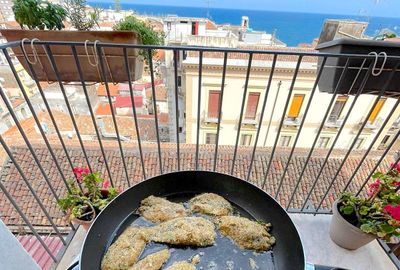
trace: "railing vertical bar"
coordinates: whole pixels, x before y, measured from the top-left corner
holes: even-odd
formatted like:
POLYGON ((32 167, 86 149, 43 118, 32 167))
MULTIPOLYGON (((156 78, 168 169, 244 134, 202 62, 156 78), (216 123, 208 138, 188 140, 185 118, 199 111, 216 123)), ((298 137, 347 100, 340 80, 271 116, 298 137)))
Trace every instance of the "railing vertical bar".
POLYGON ((290 88, 289 87, 288 97, 286 101, 285 106, 283 110, 281 120, 278 129, 273 148, 272 149, 270 157, 265 174, 264 175, 264 180, 262 185, 262 189, 264 189, 269 172, 272 162, 276 149, 278 143, 279 137, 283 124, 288 106, 291 99, 291 97, 297 77, 299 70, 303 57, 304 56, 300 55, 297 62, 290 88))
POLYGON ((18 205, 16 201, 13 198, 8 192, 1 181, 0 182, 0 188, 10 202, 29 228, 34 235, 49 255, 55 263, 57 260, 55 256, 53 255, 51 251, 47 245, 40 236, 36 230, 18 205))
POLYGON ((52 148, 44 132, 39 119, 38 118, 30 100, 20 79, 17 73, 10 57, 6 49, 4 49, 3 52, 14 76, 18 85, 27 104, 30 110, 36 124, 42 137, 51 156, 61 177, 63 182, 67 188, 68 192, 71 192, 70 188, 66 180, 65 176, 63 172, 52 148))
POLYGON ((160 170, 160 174, 163 174, 163 165, 162 160, 161 149, 159 131, 158 118, 157 113, 158 115, 156 100, 155 82, 154 77, 154 73, 152 53, 152 49, 150 47, 147 51, 149 65, 151 81, 152 91, 153 110, 155 121, 156 132, 157 142, 158 154, 160 170))
POLYGON ((130 72, 128 59, 127 48, 123 48, 124 56, 125 68, 127 72, 128 79, 128 83, 131 99, 133 116, 134 118, 135 127, 138 143, 139 152, 141 161, 141 165, 143 174, 143 180, 147 179, 146 178, 145 165, 144 161, 142 148, 140 136, 139 126, 138 122, 137 117, 136 107, 134 103, 134 96, 131 77, 131 72, 130 72))
POLYGON ((343 192, 345 192, 350 185, 352 181, 357 174, 363 163, 372 149, 379 137, 385 128, 387 124, 390 119, 390 116, 392 116, 396 110, 400 103, 400 98, 398 98, 396 103, 393 107, 389 114, 389 117, 387 117, 379 130, 371 143, 356 168, 343 189, 343 192))
MULTIPOLYGON (((288 210, 300 185, 303 176, 310 159, 312 155, 320 135, 324 127, 326 119, 327 119, 337 95, 339 88, 344 80, 345 76, 346 73, 349 67, 350 60, 351 59, 347 58, 344 68, 340 76, 335 88, 334 93, 333 93, 329 104, 325 114, 318 130, 311 148, 306 158, 306 160, 303 167, 302 166, 301 172, 298 178, 294 189, 291 194, 290 198, 286 207, 286 210, 288 210)), ((361 68, 360 71, 358 72, 361 72, 361 68)))
POLYGON ((97 51, 100 67, 100 68, 104 83, 110 108, 114 126, 115 131, 117 136, 118 144, 119 149, 123 165, 125 175, 128 186, 129 187, 131 186, 127 169, 126 162, 122 145, 119 132, 118 125, 116 118, 115 113, 113 109, 113 104, 111 99, 111 95, 105 70, 103 56, 103 48, 99 46, 97 51))
POLYGON ((68 111, 79 141, 85 159, 87 164, 90 171, 92 171, 91 165, 88 158, 85 147, 84 146, 75 118, 67 96, 65 90, 64 86, 61 80, 61 78, 52 53, 51 49, 49 45, 45 45, 45 49, 47 53, 51 65, 58 81, 62 95, 63 95, 67 108, 68 111))
POLYGON ((246 99, 251 69, 252 61, 253 57, 253 53, 249 53, 249 56, 247 69, 245 83, 243 93, 241 108, 240 112, 236 138, 233 156, 232 161, 231 171, 230 172, 232 176, 234 172, 236 158, 238 145, 239 141, 241 128, 244 110, 246 99))
POLYGON ((12 162, 22 178, 25 184, 32 194, 34 198, 50 223, 52 227, 64 245, 66 245, 67 244, 64 239, 50 215, 43 204, 41 200, 36 193, 34 189, 27 179, 25 174, 18 163, 1 135, 0 136, 0 143, 3 147, 12 162))
POLYGON ((319 71, 316 78, 313 88, 312 88, 310 97, 305 110, 304 115, 302 119, 296 135, 294 143, 288 158, 288 160, 283 171, 278 187, 275 194, 275 199, 278 197, 283 184, 284 179, 289 166, 295 150, 299 138, 306 118, 308 114, 309 109, 313 100, 315 92, 316 92, 317 86, 322 74, 327 59, 328 58, 324 57, 319 71))
MULTIPOLYGON (((379 94, 375 99, 375 101, 372 106, 369 112, 358 131, 353 141, 343 159, 339 167, 331 181, 328 187, 316 209, 316 212, 318 212, 330 190, 332 187, 335 181, 352 151, 357 141, 369 119, 369 118, 374 110, 375 107, 379 100, 385 92, 386 91, 396 72, 400 65, 400 62, 398 62, 391 72, 388 79, 386 81, 379 94)), ((390 115, 387 117, 390 118, 390 115)))
POLYGON ((177 153, 177 161, 178 171, 180 171, 180 155, 179 136, 179 116, 178 89, 178 55, 179 51, 178 50, 174 50, 174 70, 175 90, 175 117, 176 133, 177 153))
POLYGON ((263 120, 267 102, 274 73, 276 64, 277 56, 277 54, 274 54, 274 55, 271 68, 269 75, 268 82, 266 88, 265 95, 261 111, 260 119, 259 122, 253 148, 248 171, 246 180, 249 181, 251 173, 255 155, 258 141, 260 132, 261 130, 263 120))
POLYGON ((197 120, 196 139, 196 158, 195 169, 198 170, 199 160, 199 141, 200 131, 201 103, 201 96, 202 76, 203 56, 203 51, 200 51, 199 54, 199 70, 198 91, 197 110, 197 120))
MULTIPOLYGON (((368 182, 386 156, 399 137, 400 133, 400 130, 399 130, 391 142, 385 150, 378 161, 370 172, 357 192, 356 195, 357 196, 360 194, 362 190, 368 182)), ((396 163, 399 162, 400 158, 400 156, 399 156, 396 162, 396 163)))
MULTIPOLYGON (((355 96, 345 117, 331 146, 317 175, 311 187, 311 188, 306 197, 300 210, 304 210, 309 199, 316 186, 321 175, 327 163, 330 156, 333 151, 336 144, 345 126, 350 115, 353 110, 356 103, 366 84, 372 70, 373 63, 369 64, 369 68, 364 77, 360 87, 355 96)), ((351 88, 350 87, 350 91, 353 89, 355 82, 358 78, 355 78, 355 79, 351 88)))
POLYGON ((87 103, 91 118, 98 140, 100 148, 106 168, 111 185, 114 187, 114 185, 111 172, 109 166, 106 156, 101 138, 101 135, 98 129, 98 126, 96 122, 95 115, 92 108, 91 103, 87 89, 80 63, 79 58, 77 54, 76 48, 73 44, 71 47, 72 51, 75 61, 80 79, 84 93, 85 97, 87 103))
POLYGON ((216 170, 218 154, 219 137, 220 129, 222 114, 222 108, 223 100, 225 85, 225 79, 226 75, 227 63, 228 54, 226 51, 224 54, 223 66, 222 73, 221 92, 218 107, 218 111, 217 130, 215 146, 214 157, 213 171, 215 172, 216 170))
MULTIPOLYGON (((46 98, 43 90, 38 80, 38 78, 34 69, 33 68, 31 63, 27 60, 27 56, 23 50, 24 54, 25 60, 28 65, 30 73, 32 76, 35 82, 37 87, 38 87, 39 93, 42 99, 48 113, 50 117, 52 124, 54 127, 58 138, 60 142, 67 159, 68 162, 71 168, 72 172, 74 168, 72 161, 65 144, 57 124, 54 117, 53 113, 48 102, 46 98)), ((74 175, 75 179, 77 179, 75 173, 74 175)), ((22 47, 24 45, 21 45, 21 49, 22 47)))
POLYGON ((0 86, 0 96, 2 97, 3 101, 6 106, 18 129, 23 138, 23 139, 31 153, 32 156, 37 164, 39 169, 43 175, 45 180, 48 185, 50 189, 50 190, 57 201, 59 200, 59 198, 56 192, 41 163, 26 135, 19 121, 14 112, 12 107, 9 103, 2 88, 0 86))

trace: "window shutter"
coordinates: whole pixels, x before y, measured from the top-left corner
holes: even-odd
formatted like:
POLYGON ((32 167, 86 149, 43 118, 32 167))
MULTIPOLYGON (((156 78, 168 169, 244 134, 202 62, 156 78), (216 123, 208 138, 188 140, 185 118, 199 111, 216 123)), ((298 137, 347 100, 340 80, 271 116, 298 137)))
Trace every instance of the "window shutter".
POLYGON ((247 106, 245 115, 245 119, 252 119, 254 120, 256 116, 260 93, 252 92, 250 92, 248 96, 247 106))
POLYGON ((209 92, 208 109, 208 117, 211 118, 218 118, 219 110, 220 91, 211 91, 209 92))
POLYGON ((289 114, 288 112, 288 117, 293 118, 297 118, 299 115, 302 104, 304 99, 304 95, 295 94, 293 97, 291 106, 290 107, 289 114))
POLYGON ((378 102, 375 106, 368 120, 370 123, 374 123, 385 102, 386 100, 386 98, 383 98, 378 101, 378 102))

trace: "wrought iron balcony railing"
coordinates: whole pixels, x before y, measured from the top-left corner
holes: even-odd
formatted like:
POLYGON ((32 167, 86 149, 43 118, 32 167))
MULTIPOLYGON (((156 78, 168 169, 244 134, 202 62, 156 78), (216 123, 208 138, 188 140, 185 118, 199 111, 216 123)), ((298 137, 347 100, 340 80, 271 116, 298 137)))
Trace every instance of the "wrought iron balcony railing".
MULTIPOLYGON (((93 171, 100 171, 115 186, 126 188, 155 175, 177 170, 211 170, 236 175, 259 186, 277 199, 289 212, 298 213, 329 214, 332 203, 340 192, 349 190, 361 195, 375 169, 386 170, 391 162, 399 162, 399 131, 388 134, 394 119, 398 119, 399 97, 388 98, 383 108, 379 108, 379 126, 371 132, 367 132, 370 116, 377 113, 376 105, 384 97, 389 83, 385 83, 377 95, 365 95, 366 83, 374 67, 375 56, 347 54, 324 54, 307 51, 290 50, 272 51, 200 47, 152 46, 90 42, 33 41, 31 45, 47 52, 40 56, 52 70, 57 81, 49 83, 60 92, 60 104, 50 104, 46 95, 47 82, 40 82, 35 71, 38 67, 24 56, 24 63, 38 90, 34 97, 30 96, 15 68, 16 62, 11 50, 31 46, 30 42, 3 43, 0 47, 31 117, 23 119, 17 115, 7 95, 7 82, 0 89, 2 117, 9 117, 14 126, 0 134, 0 142, 9 161, 4 164, 0 181, 2 218, 11 229, 21 227, 35 236, 55 263, 59 259, 40 235, 44 232, 57 235, 64 246, 69 244, 64 232, 77 229, 63 219, 64 214, 56 206, 56 202, 67 189, 67 179, 73 177, 72 170, 74 166, 86 166, 93 171), (328 58, 344 58, 348 62, 340 70, 343 79, 349 70, 358 70, 351 63, 352 59, 365 60, 354 79, 362 82, 356 94, 349 98, 346 111, 339 121, 335 121, 335 129, 326 130, 330 114, 338 95, 338 86, 330 93, 320 93, 318 87, 328 58), (144 77, 149 82, 141 91, 142 82, 134 82, 129 67, 127 50, 141 50, 152 60, 156 50, 165 52, 163 72, 160 78, 168 97, 166 102, 160 94, 153 61, 148 61, 144 77), (117 88, 106 74, 107 55, 105 51, 112 48, 123 52, 120 60, 124 63, 125 83, 129 91, 128 100, 123 99, 127 110, 114 110, 119 95, 113 93, 117 88), (88 54, 87 58, 97 58, 99 75, 105 91, 105 100, 98 99, 95 84, 86 81, 78 51, 86 46, 98 54, 88 54), (71 67, 79 76, 79 82, 62 82, 58 67, 63 63, 55 61, 53 51, 60 47, 68 48, 71 67), (79 110, 78 114, 66 93, 66 88, 75 87, 81 94, 79 110), (246 110, 256 110, 255 128, 247 129, 246 110), (290 122, 297 128, 287 128, 289 110, 299 110, 301 117, 290 122), (203 125, 210 107, 215 106, 218 117, 212 119, 212 125, 203 125), (258 104, 249 106, 249 92, 259 92, 258 104), (220 92, 217 100, 212 103, 209 96, 209 90, 220 92), (302 97, 302 102, 296 103, 290 102, 295 93, 302 97), (185 60, 177 58, 182 51, 189 54, 185 60), (179 92, 178 76, 184 78, 179 92), (385 149, 378 149, 384 138, 385 149), (236 91, 238 83, 241 91, 236 91)), ((399 64, 390 72, 392 80, 399 80, 394 76, 400 63, 400 57, 387 56, 399 64)))

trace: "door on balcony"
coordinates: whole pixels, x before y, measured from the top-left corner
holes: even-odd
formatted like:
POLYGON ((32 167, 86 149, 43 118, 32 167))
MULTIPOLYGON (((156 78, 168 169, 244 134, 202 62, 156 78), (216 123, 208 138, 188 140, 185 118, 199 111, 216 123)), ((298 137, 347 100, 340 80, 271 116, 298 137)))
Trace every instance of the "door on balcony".
POLYGON ((371 115, 369 117, 368 122, 372 124, 376 121, 377 117, 379 114, 382 108, 386 101, 386 98, 381 98, 375 106, 372 111, 371 115))
POLYGON ((339 96, 336 100, 336 101, 330 114, 328 121, 331 122, 336 122, 339 118, 345 106, 348 99, 348 97, 346 96, 339 96))
POLYGON ((208 108, 207 117, 210 118, 218 118, 219 112, 220 93, 220 91, 211 90, 210 92, 209 90, 208 104, 208 108))
POLYGON ((304 99, 305 95, 303 94, 295 94, 292 99, 292 101, 288 114, 288 119, 293 120, 294 120, 299 117, 300 112, 304 99))
POLYGON ((255 120, 257 112, 258 105, 259 101, 260 93, 254 92, 250 92, 248 96, 247 105, 245 115, 245 119, 254 120, 255 120))

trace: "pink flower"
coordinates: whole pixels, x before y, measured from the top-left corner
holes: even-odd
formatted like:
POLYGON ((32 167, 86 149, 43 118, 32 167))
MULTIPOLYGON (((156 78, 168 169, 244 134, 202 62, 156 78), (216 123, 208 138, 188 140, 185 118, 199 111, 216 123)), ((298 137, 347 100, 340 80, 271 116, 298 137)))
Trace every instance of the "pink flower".
POLYGON ((376 194, 379 190, 381 184, 381 180, 379 179, 378 179, 373 183, 369 184, 368 187, 367 193, 370 197, 376 194))
POLYGON ((79 183, 83 182, 82 181, 82 176, 88 175, 90 172, 91 171, 87 168, 83 167, 75 167, 73 170, 73 172, 75 175, 79 183))
POLYGON ((391 217, 398 221, 400 221, 400 206, 387 205, 384 207, 384 211, 389 214, 391 215, 391 217))
POLYGON ((110 181, 108 180, 104 180, 102 183, 102 188, 104 189, 108 189, 110 186, 110 181))
POLYGON ((400 174, 400 163, 395 163, 397 164, 393 163, 392 162, 391 166, 392 169, 396 169, 400 174))
POLYGON ((400 182, 395 182, 397 181, 393 182, 393 185, 397 187, 400 187, 400 182))

